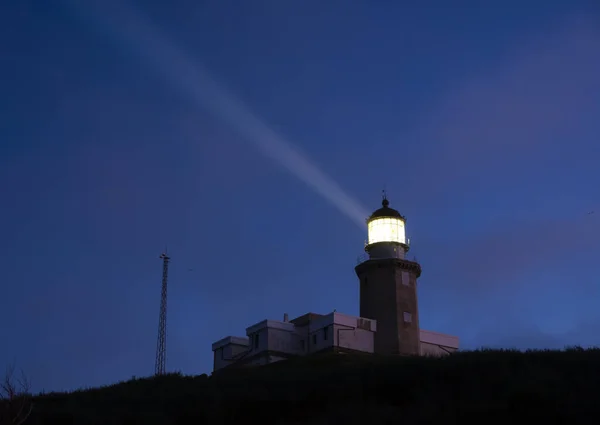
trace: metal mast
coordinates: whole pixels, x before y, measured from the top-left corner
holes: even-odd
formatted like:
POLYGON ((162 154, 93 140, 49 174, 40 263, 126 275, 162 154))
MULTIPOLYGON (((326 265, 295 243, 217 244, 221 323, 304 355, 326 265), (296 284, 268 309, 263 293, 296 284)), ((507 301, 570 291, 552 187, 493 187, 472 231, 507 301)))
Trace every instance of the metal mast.
POLYGON ((165 251, 160 257, 163 261, 162 285, 158 332, 155 368, 155 375, 162 375, 166 373, 166 330, 167 308, 167 289, 168 263, 170 258, 165 251))

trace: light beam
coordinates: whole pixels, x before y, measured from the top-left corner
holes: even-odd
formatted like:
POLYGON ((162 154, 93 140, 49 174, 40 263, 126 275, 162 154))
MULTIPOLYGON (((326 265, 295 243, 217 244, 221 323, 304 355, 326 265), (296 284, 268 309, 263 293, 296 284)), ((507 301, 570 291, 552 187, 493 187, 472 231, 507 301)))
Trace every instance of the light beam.
POLYGON ((79 15, 90 19, 107 31, 119 42, 125 42, 133 51, 147 61, 166 78, 167 82, 198 105, 205 107, 236 129, 250 141, 259 151, 305 183, 313 190, 362 228, 365 228, 365 219, 368 215, 367 210, 341 188, 339 184, 327 175, 293 144, 275 132, 239 100, 214 80, 203 66, 195 61, 182 49, 172 43, 138 13, 121 2, 95 1, 66 0, 79 15))

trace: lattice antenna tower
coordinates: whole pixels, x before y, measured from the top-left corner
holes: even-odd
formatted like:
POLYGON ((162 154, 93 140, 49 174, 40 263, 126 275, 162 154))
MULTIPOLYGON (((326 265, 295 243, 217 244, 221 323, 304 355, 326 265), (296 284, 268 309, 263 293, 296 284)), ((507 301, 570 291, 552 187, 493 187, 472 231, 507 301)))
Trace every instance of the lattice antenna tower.
POLYGON ((166 372, 166 338, 167 316, 167 290, 168 270, 168 266, 170 258, 167 254, 166 251, 159 256, 163 261, 162 283, 161 294, 157 344, 155 366, 155 375, 164 375, 166 372))

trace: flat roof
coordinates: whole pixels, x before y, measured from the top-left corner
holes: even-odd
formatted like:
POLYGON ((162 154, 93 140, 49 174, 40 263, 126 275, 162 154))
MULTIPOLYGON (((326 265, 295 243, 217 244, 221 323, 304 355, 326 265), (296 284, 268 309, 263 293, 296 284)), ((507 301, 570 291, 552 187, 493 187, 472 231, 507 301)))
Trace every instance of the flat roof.
POLYGON ((295 326, 293 323, 274 320, 266 319, 246 328, 246 334, 249 335, 262 329, 267 328, 278 329, 290 332, 294 332, 295 326))
POLYGON ((212 352, 222 347, 229 345, 237 345, 247 347, 249 344, 249 338, 245 337, 227 336, 217 341, 212 344, 212 352))
POLYGON ((457 349, 459 348, 459 337, 426 330, 420 329, 420 342, 427 343, 457 349))
POLYGON ((307 324, 311 321, 324 317, 324 315, 310 312, 289 321, 297 326, 303 326, 307 324))

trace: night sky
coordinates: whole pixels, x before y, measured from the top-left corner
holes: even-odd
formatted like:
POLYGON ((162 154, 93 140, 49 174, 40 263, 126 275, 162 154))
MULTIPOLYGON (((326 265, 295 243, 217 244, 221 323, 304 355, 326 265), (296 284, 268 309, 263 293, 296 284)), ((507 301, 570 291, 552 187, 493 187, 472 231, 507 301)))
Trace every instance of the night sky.
POLYGON ((154 373, 162 261, 158 258, 166 244, 172 258, 169 283, 167 369, 188 374, 211 372, 211 343, 227 335, 245 335, 245 328, 265 318, 293 317, 309 312, 358 314, 358 282, 353 270, 367 235, 361 218, 380 206, 382 188, 386 188, 392 206, 406 216, 412 251, 424 269, 419 285, 421 328, 460 336, 462 347, 560 348, 566 345, 600 345, 600 29, 600 2, 512 0, 477 2, 424 1, 419 8, 400 1, 366 0, 221 0, 139 1, 120 8, 108 1, 19 1, 2 1, 0 19, 0 368, 14 362, 30 377, 34 390, 64 390, 100 385, 154 373))

